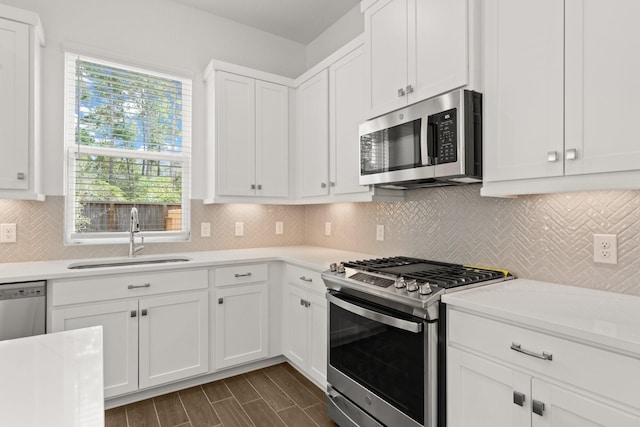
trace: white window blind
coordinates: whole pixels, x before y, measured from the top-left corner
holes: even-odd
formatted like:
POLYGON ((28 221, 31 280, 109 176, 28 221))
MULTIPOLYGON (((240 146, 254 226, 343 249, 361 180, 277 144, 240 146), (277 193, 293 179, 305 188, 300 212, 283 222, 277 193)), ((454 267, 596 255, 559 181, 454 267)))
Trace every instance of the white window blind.
POLYGON ((67 157, 66 174, 66 238, 69 243, 82 243, 117 242, 128 237, 130 212, 132 207, 137 207, 139 214, 141 235, 150 240, 185 240, 189 238, 190 226, 189 206, 191 174, 191 80, 77 55, 66 52, 65 117, 65 133, 67 157))

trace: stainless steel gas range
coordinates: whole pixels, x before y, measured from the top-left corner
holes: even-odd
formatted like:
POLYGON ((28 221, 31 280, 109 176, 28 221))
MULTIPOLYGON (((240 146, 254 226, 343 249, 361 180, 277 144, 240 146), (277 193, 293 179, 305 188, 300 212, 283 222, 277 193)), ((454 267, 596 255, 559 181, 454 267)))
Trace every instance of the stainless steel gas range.
POLYGON ((402 257, 393 257, 334 264, 321 275, 328 290, 328 409, 330 417, 341 426, 445 427, 445 354, 444 335, 446 320, 439 299, 445 293, 498 282, 513 278, 505 271, 402 257))

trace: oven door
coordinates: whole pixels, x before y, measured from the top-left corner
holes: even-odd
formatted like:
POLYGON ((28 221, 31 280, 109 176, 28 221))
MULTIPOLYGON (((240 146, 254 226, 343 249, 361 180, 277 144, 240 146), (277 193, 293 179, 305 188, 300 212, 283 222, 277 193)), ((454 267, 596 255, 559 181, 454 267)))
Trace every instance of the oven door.
MULTIPOLYGON (((329 412, 339 410, 342 418, 363 420, 362 411, 383 425, 396 426, 436 426, 437 417, 437 321, 431 322, 366 301, 341 292, 331 290, 327 293, 329 317, 328 333, 329 338, 327 379, 332 391, 329 395, 329 412)), ((366 425, 378 425, 372 422, 366 425)))

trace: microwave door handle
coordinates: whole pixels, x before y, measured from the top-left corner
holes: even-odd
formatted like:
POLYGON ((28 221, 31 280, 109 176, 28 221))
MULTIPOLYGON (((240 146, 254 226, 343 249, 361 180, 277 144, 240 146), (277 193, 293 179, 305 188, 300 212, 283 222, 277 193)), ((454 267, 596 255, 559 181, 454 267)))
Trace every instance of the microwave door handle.
POLYGON ((427 148, 429 161, 429 165, 435 165, 437 162, 436 144, 437 140, 437 124, 430 121, 428 121, 427 130, 428 128, 427 143, 427 148))
POLYGON ((408 321, 394 317, 371 310, 355 305, 338 298, 331 294, 327 294, 327 298, 329 302, 348 311, 371 320, 414 333, 421 333, 423 329, 423 324, 408 321))

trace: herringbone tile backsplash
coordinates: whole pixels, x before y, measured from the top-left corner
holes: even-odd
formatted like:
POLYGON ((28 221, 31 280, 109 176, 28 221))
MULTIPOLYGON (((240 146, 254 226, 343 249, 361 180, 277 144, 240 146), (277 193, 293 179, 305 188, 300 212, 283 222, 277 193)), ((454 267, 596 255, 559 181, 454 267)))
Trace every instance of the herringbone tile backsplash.
MULTIPOLYGON (((401 203, 347 203, 305 206, 255 205, 203 205, 201 201, 192 201, 192 241, 183 243, 145 244, 145 254, 306 244, 383 255, 405 255, 458 263, 484 265, 508 269, 520 277, 640 295, 640 191, 598 192, 526 196, 514 199, 483 198, 479 196, 480 185, 413 190, 408 192, 406 201, 401 203), (618 265, 597 264, 593 262, 593 233, 618 234, 618 265), (211 222, 211 238, 199 238, 200 222, 211 222), (244 221, 245 237, 234 237, 235 221, 244 221), (377 223, 385 226, 385 241, 375 240, 377 223), (284 235, 275 235, 275 221, 285 222, 284 235), (325 221, 333 223, 331 236, 324 236, 325 221)), ((0 223, 18 223, 18 243, 0 243, 0 262, 118 256, 126 256, 127 245, 102 245, 64 246, 63 240, 64 198, 48 197, 46 203, 0 200, 0 223)))
POLYGON ((384 255, 403 255, 466 264, 491 266, 510 270, 518 277, 554 282, 631 294, 640 295, 640 191, 572 193, 526 196, 514 199, 485 198, 479 195, 480 185, 412 190, 404 203, 367 203, 322 205, 307 208, 306 244, 384 255), (593 263, 593 233, 618 234, 618 265, 598 264, 593 263), (376 224, 385 225, 385 241, 376 241, 376 224), (324 236, 324 222, 332 222, 332 236, 324 236))

